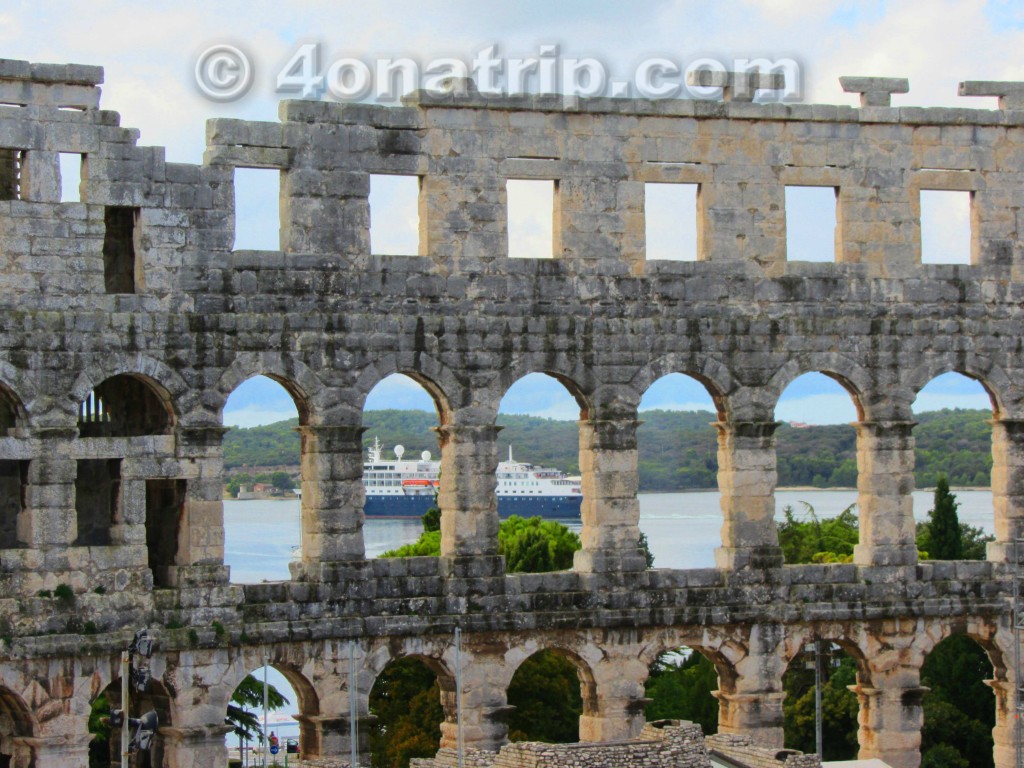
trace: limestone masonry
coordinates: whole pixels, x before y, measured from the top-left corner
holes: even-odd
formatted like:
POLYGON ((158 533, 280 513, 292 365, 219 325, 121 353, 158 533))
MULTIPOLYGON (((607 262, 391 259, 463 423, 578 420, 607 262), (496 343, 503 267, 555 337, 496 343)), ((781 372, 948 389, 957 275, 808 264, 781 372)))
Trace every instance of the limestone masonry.
POLYGON ((0 750, 18 768, 86 765, 90 701, 119 680, 118 653, 144 625, 159 637, 150 690, 137 704, 161 716, 152 764, 180 768, 220 768, 226 762, 224 712, 235 685, 267 655, 297 690, 303 754, 311 758, 348 755, 351 695, 362 720, 375 676, 397 656, 420 657, 439 674, 446 716, 441 746, 456 747, 454 629, 462 627, 463 748, 495 752, 506 742, 507 686, 519 663, 539 649, 556 649, 577 665, 583 693, 582 742, 617 742, 642 735, 648 665, 663 651, 687 644, 708 656, 719 670, 720 732, 782 748, 782 672, 807 642, 819 637, 839 644, 857 660, 861 755, 906 768, 919 765, 922 660, 945 636, 965 632, 984 646, 994 666, 996 766, 1014 765, 1014 682, 1010 587, 1012 545, 1024 512, 1024 245, 1024 83, 964 83, 963 94, 1000 96, 999 110, 891 107, 889 94, 907 91, 905 80, 844 77, 843 87, 863 95, 860 108, 741 101, 665 101, 415 94, 400 107, 285 101, 277 123, 211 119, 203 165, 173 164, 99 104, 100 68, 0 61, 0 750), (496 550, 497 405, 510 384, 532 371, 554 374, 579 400, 584 545, 571 572, 508 575, 496 550), (648 385, 671 371, 699 378, 717 403, 723 529, 714 570, 647 570, 638 546, 636 408, 648 385), (295 397, 302 434, 302 552, 287 582, 238 586, 223 565, 222 408, 235 387, 257 373, 276 379, 295 397), (775 402, 789 381, 814 370, 840 380, 857 403, 860 539, 853 565, 783 566, 773 519, 775 402), (993 398, 993 542, 986 562, 917 562, 911 506, 914 396, 929 380, 951 370, 979 379, 993 398), (362 405, 373 385, 396 371, 414 377, 433 394, 440 413, 442 557, 367 561, 362 534, 362 405), (697 183, 698 261, 646 260, 644 184, 697 183), (404 174, 419 178, 420 257, 370 253, 369 174, 404 174), (786 261, 786 185, 825 186, 838 193, 834 264, 786 261), (970 193, 972 242, 969 265, 925 265, 920 260, 919 191, 938 189, 970 193), (234 169, 280 170, 280 251, 234 251, 234 169), (555 182, 553 254, 507 258, 506 180, 543 179, 555 182), (59 153, 82 157, 81 202, 61 202, 59 153), (357 674, 348 676, 348 643, 355 642, 357 674))

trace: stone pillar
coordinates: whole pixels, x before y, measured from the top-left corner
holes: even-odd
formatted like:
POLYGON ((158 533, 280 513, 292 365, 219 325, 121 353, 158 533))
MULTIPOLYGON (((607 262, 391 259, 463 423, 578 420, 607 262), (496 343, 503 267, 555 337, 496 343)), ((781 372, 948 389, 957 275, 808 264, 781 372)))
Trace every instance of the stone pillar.
POLYGON ((30 461, 27 486, 25 490, 26 512, 18 518, 18 538, 31 548, 45 549, 70 545, 77 539, 77 521, 75 507, 75 481, 77 473, 77 461, 66 457, 70 454, 70 442, 76 435, 75 431, 51 430, 40 434, 41 444, 39 456, 30 461))
POLYGON ((365 494, 362 482, 363 451, 362 438, 365 428, 359 426, 339 425, 335 426, 304 426, 299 428, 302 442, 301 474, 302 480, 302 564, 307 576, 316 576, 318 563, 365 559, 363 532, 365 494))
MULTIPOLYGON (((995 541, 988 544, 988 559, 1003 562, 1010 561, 1013 554, 1012 545, 1016 537, 1024 538, 1024 420, 1012 419, 997 419, 989 422, 992 426, 992 447, 993 465, 991 475, 991 485, 993 501, 995 541)), ((1024 559, 1023 551, 1017 560, 1024 559)))
POLYGON ((640 423, 634 417, 611 420, 580 421, 580 463, 583 497, 581 508, 582 528, 582 549, 575 554, 574 568, 580 572, 641 571, 646 570, 646 561, 639 547, 638 459, 636 430, 640 423))
MULTIPOLYGON (((648 675, 648 668, 634 656, 614 655, 607 658, 594 668, 592 682, 582 681, 583 713, 580 718, 579 740, 586 742, 607 742, 631 739, 639 736, 645 722, 643 711, 648 701, 645 697, 644 681, 648 675)), ((614 649, 608 648, 605 652, 614 653, 614 649)))
POLYGON ((917 561, 912 495, 914 484, 914 441, 911 421, 874 421, 857 423, 858 500, 860 539, 854 550, 854 562, 860 565, 893 566, 914 565, 917 561))
POLYGON ((182 534, 178 544, 175 566, 168 569, 169 584, 181 587, 199 584, 226 583, 229 577, 228 568, 223 564, 224 554, 223 467, 222 448, 223 437, 227 429, 218 425, 204 425, 179 429, 177 436, 177 452, 179 458, 186 459, 196 467, 197 475, 188 480, 181 525, 182 534))
POLYGON ((898 673, 887 675, 873 672, 872 677, 881 687, 870 687, 858 684, 849 687, 857 695, 860 706, 858 739, 860 746, 858 757, 863 760, 877 758, 894 768, 918 768, 920 761, 921 730, 923 722, 922 696, 929 689, 918 686, 919 675, 902 668, 898 673))
MULTIPOLYGON (((351 736, 350 717, 346 715, 307 715, 297 714, 292 716, 300 723, 299 745, 302 758, 330 757, 347 759, 350 754, 351 736)), ((369 742, 370 728, 376 721, 376 717, 369 715, 359 715, 357 725, 357 748, 360 762, 369 765, 369 742)))
POLYGON ((11 764, 12 768, 28 768, 29 764, 37 768, 66 768, 70 766, 88 766, 88 746, 92 736, 83 728, 83 733, 79 733, 50 738, 14 737, 15 751, 11 764), (34 754, 34 761, 28 759, 34 754))
POLYGON ((749 736, 756 743, 775 748, 782 748, 784 741, 782 704, 785 696, 782 681, 787 665, 782 655, 785 631, 781 625, 754 624, 743 642, 748 651, 735 664, 734 670, 728 675, 719 674, 719 690, 712 694, 719 700, 719 732, 749 736))
POLYGON ((774 491, 777 480, 774 434, 778 421, 752 422, 717 422, 720 502, 723 514, 722 545, 715 551, 716 567, 725 569, 778 567, 783 562, 776 529, 774 491))
MULTIPOLYGON (((1017 767, 1016 754, 1016 735, 1014 703, 1014 682, 1003 680, 985 680, 986 684, 992 688, 995 694, 996 703, 996 721, 993 730, 994 751, 993 755, 995 768, 1013 768, 1017 767)), ((1013 674, 1011 669, 1009 675, 1013 674)))
POLYGON ((441 481, 438 501, 441 511, 441 558, 457 559, 484 556, 497 556, 499 523, 496 493, 496 474, 498 462, 496 438, 501 428, 494 425, 451 424, 435 428, 440 437, 441 453, 441 481))
POLYGON ((783 718, 783 701, 786 693, 774 691, 744 692, 729 692, 718 690, 711 693, 719 702, 719 719, 718 732, 748 736, 754 743, 775 748, 782 748, 784 741, 783 718))
POLYGON ((225 738, 232 728, 226 725, 196 726, 184 728, 174 727, 160 727, 157 736, 162 740, 163 764, 167 768, 223 768, 227 763, 227 748, 225 738))

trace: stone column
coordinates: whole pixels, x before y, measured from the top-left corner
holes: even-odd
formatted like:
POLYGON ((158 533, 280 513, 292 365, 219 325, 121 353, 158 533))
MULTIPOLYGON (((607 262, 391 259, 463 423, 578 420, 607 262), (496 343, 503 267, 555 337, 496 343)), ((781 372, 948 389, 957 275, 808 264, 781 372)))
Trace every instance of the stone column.
POLYGON ((75 481, 77 473, 77 463, 75 459, 67 458, 70 454, 70 442, 78 433, 74 430, 48 430, 40 433, 41 444, 39 456, 30 462, 25 497, 27 511, 18 518, 18 538, 30 547, 41 549, 71 545, 77 539, 77 522, 75 506, 75 481))
POLYGON ((645 697, 644 681, 648 675, 648 668, 635 657, 615 654, 614 649, 606 648, 606 652, 613 654, 593 669, 593 682, 582 682, 583 713, 580 718, 579 739, 586 742, 607 742, 631 739, 639 736, 645 722, 644 709, 648 701, 645 697))
POLYGON ((914 484, 914 441, 911 421, 873 421, 857 423, 858 502, 860 537, 854 552, 854 562, 860 565, 895 566, 912 565, 917 562, 912 495, 914 484))
POLYGON ((304 426, 299 428, 302 442, 301 474, 302 480, 302 566, 307 576, 315 578, 320 563, 365 559, 363 532, 365 494, 362 482, 362 467, 363 463, 362 436, 365 430, 362 426, 339 425, 335 426, 304 426))
POLYGON ((67 768, 67 766, 88 766, 88 747, 92 736, 87 732, 48 738, 14 737, 13 741, 16 749, 11 764, 13 768, 27 768, 30 764, 36 768, 67 768), (29 759, 34 755, 34 761, 29 759))
POLYGON ((774 491, 777 480, 774 434, 778 421, 749 422, 717 422, 720 502, 723 514, 722 545, 715 551, 716 567, 725 569, 778 567, 783 562, 776 529, 774 491))
MULTIPOLYGON (((330 757, 346 759, 350 755, 351 735, 350 719, 349 715, 307 715, 297 714, 292 716, 300 723, 300 753, 303 759, 319 757, 330 757)), ((370 728, 376 721, 376 717, 363 714, 358 716, 357 729, 359 761, 369 765, 369 742, 370 728)))
MULTIPOLYGON (((992 688, 995 694, 996 703, 996 721, 993 730, 994 751, 993 755, 995 768, 1013 768, 1017 767, 1016 754, 1016 735, 1014 703, 1014 682, 1005 680, 985 680, 986 684, 992 688)), ((1009 673, 1011 677, 1013 673, 1011 669, 1009 673)))
POLYGON ((921 730, 923 722, 922 696, 929 689, 918 686, 919 674, 902 669, 889 675, 873 672, 871 677, 882 687, 871 687, 858 684, 849 687, 857 695, 860 706, 858 739, 860 746, 858 757, 863 760, 878 758, 894 768, 918 768, 920 761, 921 730))
POLYGON ((785 695, 781 682, 787 666, 785 658, 781 656, 785 631, 781 625, 762 624, 752 626, 742 643, 748 650, 735 664, 734 671, 727 675, 719 674, 719 690, 712 694, 719 700, 719 732, 749 736, 756 743, 775 748, 782 748, 784 740, 782 703, 785 695))
POLYGON ((217 425, 194 426, 178 430, 177 450, 179 458, 188 460, 197 468, 197 475, 188 480, 181 526, 182 534, 179 542, 175 566, 169 569, 169 582, 179 587, 215 583, 227 583, 229 577, 228 568, 223 564, 224 549, 223 472, 222 441, 227 429, 217 425))
POLYGON ((637 452, 636 432, 640 422, 632 417, 612 420, 580 421, 580 463, 583 497, 581 508, 582 528, 582 549, 575 554, 574 568, 580 572, 641 571, 646 570, 646 561, 639 547, 639 518, 637 452))
MULTIPOLYGON (((1011 561, 1013 553, 1012 546, 1016 537, 1024 538, 1024 420, 1014 419, 997 419, 989 422, 992 426, 992 447, 993 465, 991 475, 991 486, 993 498, 995 541, 988 544, 988 559, 1004 562, 1011 561)), ((1024 551, 1018 555, 1018 560, 1024 560, 1024 551)))
POLYGON ((451 424, 435 428, 440 437, 441 453, 441 481, 438 501, 441 511, 441 556, 450 559, 497 556, 499 523, 496 493, 496 474, 498 462, 496 438, 501 428, 494 425, 451 424))
POLYGON ((161 727, 158 731, 158 737, 162 738, 163 764, 168 768, 223 768, 227 763, 227 749, 225 738, 232 728, 226 725, 214 726, 172 727, 161 727))

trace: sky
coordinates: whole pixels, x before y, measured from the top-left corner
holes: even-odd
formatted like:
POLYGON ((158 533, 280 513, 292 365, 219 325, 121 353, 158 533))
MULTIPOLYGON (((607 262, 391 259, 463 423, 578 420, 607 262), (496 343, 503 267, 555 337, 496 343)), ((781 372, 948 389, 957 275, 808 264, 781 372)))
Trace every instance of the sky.
MULTIPOLYGON (((360 2, 309 0, 295 5, 264 0, 141 4, 124 0, 93 0, 84 14, 81 3, 8 0, 0 8, 0 54, 5 58, 104 65, 103 107, 121 112, 123 125, 140 128, 142 145, 165 145, 168 161, 202 162, 206 118, 220 116, 274 121, 280 98, 297 98, 305 86, 323 84, 323 99, 349 98, 363 73, 370 75, 360 100, 394 104, 398 93, 387 93, 388 77, 379 77, 382 62, 419 68, 412 85, 431 87, 430 72, 452 73, 487 58, 501 62, 508 81, 494 84, 507 90, 538 90, 545 62, 557 72, 554 89, 586 91, 596 85, 577 74, 604 71, 603 94, 622 87, 635 96, 646 67, 662 59, 679 70, 646 86, 682 83, 682 72, 704 60, 730 67, 742 59, 786 63, 789 101, 855 105, 858 96, 840 91, 839 75, 908 77, 911 93, 893 96, 893 105, 996 107, 994 99, 957 97, 960 80, 1024 80, 1024 4, 1016 0, 919 0, 851 2, 840 0, 735 0, 718 3, 695 0, 601 3, 573 0, 483 4, 475 0, 360 2), (249 70, 224 68, 225 50, 243 54, 249 70), (239 98, 218 101, 238 83, 251 83, 239 98), (528 72, 517 80, 512 68, 528 72)), ((381 254, 417 254, 415 191, 397 179, 371 179, 371 250, 381 254)), ((647 188, 649 258, 695 258, 693 189, 647 188)), ((791 258, 830 260, 836 212, 828 189, 791 190, 786 199, 791 258)), ((964 260, 969 250, 966 197, 922 196, 923 259, 936 262, 964 260)), ((277 173, 269 170, 239 185, 236 248, 277 249, 277 173)), ((795 382, 778 406, 776 418, 817 423, 853 420, 849 396, 821 376, 795 382)), ((520 256, 551 257, 551 193, 535 191, 510 212, 520 256)), ((293 409, 287 395, 256 379, 235 393, 224 416, 227 423, 263 423, 293 409)), ((507 396, 506 410, 574 419, 575 404, 544 389, 552 383, 532 376, 507 396)), ((975 383, 943 377, 920 394, 917 407, 987 407, 987 398, 975 383)), ((645 407, 710 408, 710 401, 699 385, 661 384, 645 400, 645 407)), ((412 384, 395 379, 372 393, 369 404, 426 403, 412 384)))

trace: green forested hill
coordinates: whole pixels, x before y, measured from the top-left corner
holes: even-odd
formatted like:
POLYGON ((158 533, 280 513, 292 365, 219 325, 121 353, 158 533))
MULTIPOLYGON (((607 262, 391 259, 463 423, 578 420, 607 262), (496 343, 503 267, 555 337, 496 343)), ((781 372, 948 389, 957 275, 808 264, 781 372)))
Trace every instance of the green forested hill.
MULTIPOLYGON (((662 491, 716 487, 717 437, 712 412, 642 411, 641 415, 639 468, 641 491, 662 491)), ((988 486, 991 466, 989 411, 945 410, 918 415, 914 431, 917 445, 917 487, 933 487, 938 474, 945 474, 953 486, 988 486)), ((847 424, 796 429, 784 423, 776 431, 779 486, 853 487, 856 483, 855 429, 847 424)), ((505 427, 498 436, 500 458, 506 458, 510 442, 515 458, 559 468, 573 474, 578 473, 578 424, 526 416, 502 416, 498 420, 505 427)), ((263 427, 230 430, 225 438, 225 464, 229 471, 243 467, 298 466, 299 442, 295 419, 263 427)), ((436 436, 429 429, 437 424, 435 414, 430 412, 389 410, 365 412, 364 448, 378 436, 388 455, 395 444, 403 444, 407 456, 417 456, 426 449, 438 456, 436 436)))

